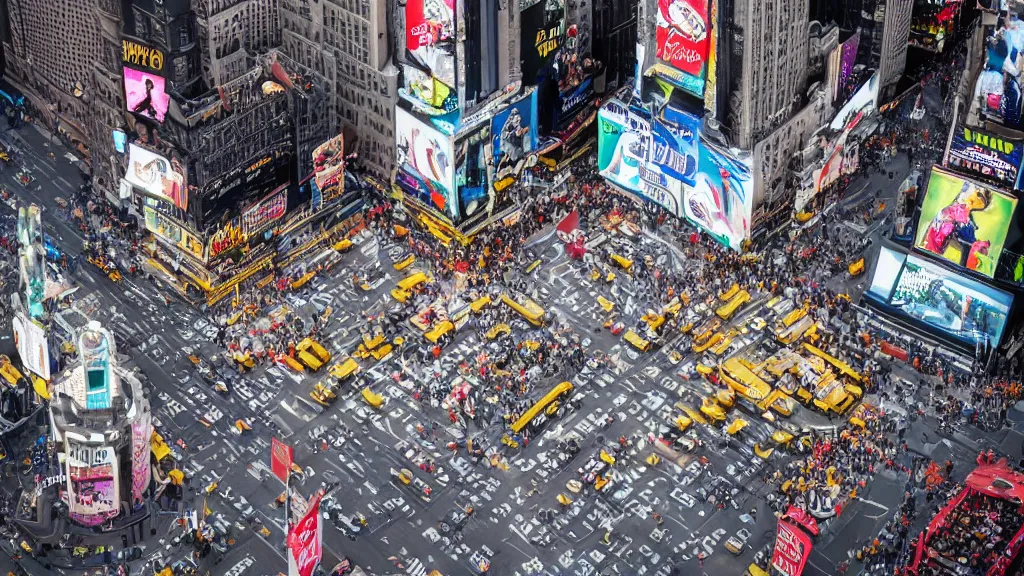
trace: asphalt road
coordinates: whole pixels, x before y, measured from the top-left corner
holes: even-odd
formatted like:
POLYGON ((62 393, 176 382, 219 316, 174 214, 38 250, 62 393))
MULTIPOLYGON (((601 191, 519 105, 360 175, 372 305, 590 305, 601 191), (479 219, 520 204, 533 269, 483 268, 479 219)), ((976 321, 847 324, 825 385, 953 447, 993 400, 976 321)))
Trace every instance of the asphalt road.
MULTIPOLYGON (((566 508, 555 499, 591 460, 620 436, 643 438, 671 422, 676 401, 690 402, 709 392, 705 383, 680 377, 678 368, 695 359, 682 335, 669 336, 663 348, 640 354, 602 328, 606 314, 596 301, 598 294, 612 300, 628 326, 645 312, 648 294, 624 275, 612 284, 593 280, 569 261, 554 235, 540 234, 530 249, 545 262, 525 280, 555 320, 615 359, 611 366, 570 375, 584 408, 555 421, 527 447, 506 450, 508 470, 476 466, 444 449, 447 440, 459 436, 441 408, 412 399, 410 391, 418 384, 455 379, 459 364, 478 355, 484 340, 475 330, 464 330, 433 367, 413 365, 396 380, 397 358, 362 365, 364 378, 389 399, 379 412, 367 411, 354 388, 344 389, 338 402, 324 412, 313 407, 307 393, 323 374, 297 375, 278 367, 253 370, 224 398, 197 379, 187 354, 212 355, 216 328, 210 319, 181 304, 166 305, 153 286, 129 280, 118 286, 83 265, 75 278, 83 285, 74 309, 117 330, 120 348, 148 378, 154 410, 170 439, 187 443, 184 468, 196 488, 218 481, 218 488, 204 504, 230 523, 251 509, 272 531, 266 540, 250 531, 236 535, 238 543, 211 573, 272 574, 287 570, 282 546, 284 511, 271 505, 284 488, 274 477, 260 480, 269 460, 269 439, 274 435, 293 445, 306 477, 296 483, 299 492, 310 494, 326 480, 342 481, 331 497, 342 515, 364 514, 369 524, 353 539, 329 522, 324 528, 325 568, 346 555, 372 574, 471 573, 481 559, 492 562, 491 574, 651 574, 740 574, 757 551, 774 540, 774 516, 764 502, 760 476, 765 463, 753 457, 749 441, 730 441, 715 427, 695 425, 693 432, 705 442, 703 451, 684 455, 677 463, 646 464, 649 446, 619 457, 619 481, 606 492, 576 497, 566 508), (433 489, 429 498, 390 479, 391 470, 407 468, 433 489), (346 428, 341 445, 321 452, 309 432, 324 426, 331 430, 346 428), (735 490, 734 505, 721 510, 699 493, 717 483, 735 490), (453 511, 471 505, 475 511, 461 530, 445 533, 439 522, 453 511), (581 452, 567 462, 558 455, 557 440, 569 433, 580 437, 581 452), (418 469, 408 458, 429 455, 439 466, 433 473, 418 469), (746 542, 738 557, 723 549, 730 536, 746 542), (231 432, 237 418, 252 423, 253 431, 241 437, 231 432), (677 365, 668 356, 677 349, 686 357, 677 365), (422 439, 414 431, 416 423, 431 431, 422 439), (665 518, 659 526, 651 516, 652 509, 665 518), (696 460, 701 453, 710 459, 706 467, 696 460), (611 527, 610 545, 601 541, 611 527)), ((296 310, 314 302, 337 310, 321 339, 337 359, 351 354, 358 341, 363 312, 388 301, 388 293, 406 273, 393 270, 388 248, 370 238, 345 255, 338 268, 287 299, 296 310), (351 275, 369 270, 385 276, 382 284, 367 294, 352 286, 351 275)), ((68 197, 81 178, 62 150, 51 161, 46 138, 29 126, 17 135, 35 182, 25 190, 9 168, 0 177, 21 199, 44 205, 44 224, 64 249, 77 254, 82 240, 54 203, 55 196, 68 197)), ((875 533, 895 506, 890 487, 903 480, 879 478, 869 495, 853 504, 817 548, 808 573, 831 574, 849 547, 875 533)), ((167 534, 147 546, 147 560, 179 558, 186 551, 169 547, 167 534)), ((678 250, 663 242, 645 241, 660 263, 681 267, 678 250)), ((753 318, 767 315, 762 294, 730 323, 738 329, 753 318)), ((801 407, 793 418, 800 426, 829 426, 824 417, 801 407)), ((533 328, 513 322, 517 338, 526 338, 533 328)), ((187 505, 199 509, 204 499, 190 494, 187 505)), ((873 176, 868 186, 883 186, 889 178, 873 176)), ((408 325, 409 340, 417 344, 423 339, 408 325)), ((755 430, 762 426, 756 415, 747 415, 755 430)), ((745 345, 758 344, 752 334, 745 345)))

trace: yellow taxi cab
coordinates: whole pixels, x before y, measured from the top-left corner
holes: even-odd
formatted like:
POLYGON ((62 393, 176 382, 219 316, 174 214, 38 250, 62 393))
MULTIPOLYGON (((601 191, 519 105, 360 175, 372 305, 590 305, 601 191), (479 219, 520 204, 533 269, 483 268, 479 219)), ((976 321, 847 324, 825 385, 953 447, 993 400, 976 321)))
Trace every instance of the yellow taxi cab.
POLYGON ((255 366, 255 361, 248 351, 244 353, 238 351, 234 351, 231 356, 231 360, 235 363, 240 371, 247 371, 253 369, 255 366))
POLYGON ((805 305, 791 311, 780 320, 782 326, 787 328, 789 327, 806 316, 808 312, 808 307, 805 305))
POLYGON ((489 295, 485 295, 475 300, 470 304, 470 308, 473 313, 477 314, 481 313, 483 309, 487 306, 492 303, 492 299, 489 295))
POLYGON ((604 297, 599 295, 597 298, 598 303, 604 311, 609 313, 612 312, 615 306, 613 302, 609 300, 604 297))
POLYGON ((317 272, 315 269, 306 273, 300 277, 295 280, 291 282, 290 286, 292 290, 297 290, 301 288, 309 282, 316 276, 317 272))
POLYGON ((385 399, 383 395, 374 393, 368 386, 361 391, 361 396, 367 405, 375 409, 379 409, 384 403, 385 399))
POLYGON ((725 335, 720 332, 716 332, 707 339, 699 340, 695 338, 692 345, 693 352, 698 353, 702 353, 712 347, 717 345, 725 339, 725 335))
POLYGON ((817 330, 817 324, 811 316, 804 316, 799 320, 788 327, 780 328, 776 333, 776 338, 781 344, 788 345, 792 344, 805 337, 812 340, 817 330))
POLYGON ((301 341, 296 347, 297 350, 307 352, 314 356, 319 360, 321 364, 329 362, 332 356, 323 346, 311 338, 307 337, 301 341))
POLYGON ((715 400, 725 409, 733 408, 735 401, 735 392, 731 389, 726 388, 716 391, 715 396, 715 400))
POLYGON ((765 411, 769 410, 784 417, 788 417, 792 415, 796 405, 795 400, 783 391, 775 388, 768 396, 763 403, 757 406, 765 411))
POLYGON ((767 572, 754 563, 751 563, 746 569, 743 576, 769 576, 768 572, 767 572))
POLYGON ((423 336, 430 342, 436 344, 440 342, 447 342, 451 337, 451 333, 454 331, 455 327, 451 321, 446 320, 436 324, 433 328, 426 332, 423 336))
POLYGON ((360 368, 354 359, 350 358, 346 358, 345 360, 332 366, 329 371, 330 374, 337 379, 338 383, 342 384, 359 372, 360 368))
POLYGON ((324 406, 330 406, 337 398, 338 385, 336 383, 326 382, 318 382, 309 395, 314 401, 324 406))
POLYGON ((409 254, 401 260, 395 262, 393 266, 396 271, 400 271, 404 270, 416 262, 416 258, 413 254, 409 254))
POLYGON ((865 268, 865 260, 863 257, 851 263, 848 267, 848 271, 851 277, 856 277, 860 275, 864 272, 865 268))
POLYGON ((392 297, 397 301, 403 303, 407 301, 420 286, 429 282, 430 280, 426 273, 422 272, 416 272, 398 282, 397 286, 391 292, 392 297))
POLYGON ((658 314, 650 310, 642 316, 641 320, 646 323, 649 329, 653 332, 657 332, 665 323, 665 316, 658 314))
POLYGON ((628 273, 631 269, 633 265, 633 261, 620 255, 612 253, 610 258, 615 264, 628 273))
POLYGON ((741 287, 738 283, 734 283, 729 289, 719 294, 719 298, 724 302, 728 301, 741 291, 741 287))
POLYGON ((716 317, 714 317, 697 327, 692 329, 694 333, 693 338, 693 342, 696 346, 702 344, 713 336, 721 325, 721 320, 716 317))
POLYGON ((721 306, 716 309, 716 315, 723 320, 728 320, 744 305, 751 300, 751 296, 749 292, 745 290, 741 290, 737 292, 721 306))
POLYGON ((675 297, 667 304, 663 307, 662 314, 668 317, 674 317, 680 313, 683 307, 683 303, 680 301, 679 297, 675 297))
POLYGON ((353 247, 353 243, 349 238, 345 238, 340 240, 333 245, 333 249, 337 251, 342 253, 347 251, 353 247))
POLYGON ((748 422, 742 418, 736 418, 728 425, 726 429, 726 433, 731 436, 735 436, 744 429, 748 426, 748 422))
POLYGON ((537 259, 532 262, 524 269, 524 273, 528 275, 538 268, 542 263, 542 259, 537 259))
POLYGON ((539 327, 544 325, 546 310, 536 302, 522 295, 517 299, 512 298, 508 293, 502 294, 502 302, 521 315, 532 325, 539 327))
POLYGON ((624 334, 623 339, 635 348, 641 352, 646 352, 650 349, 651 345, 650 341, 645 339, 631 329, 624 334))
POLYGON ((305 371, 305 366, 297 360, 286 354, 282 354, 277 357, 277 361, 281 364, 295 372, 301 373, 305 371))
POLYGON ((711 422, 716 423, 724 422, 726 418, 726 412, 718 403, 714 397, 705 397, 702 401, 700 408, 700 412, 711 422))
POLYGON ((736 358, 731 358, 719 365, 719 378, 739 396, 746 398, 755 404, 764 400, 772 391, 771 387, 736 358))
POLYGON ((714 346, 710 351, 715 357, 719 357, 726 353, 733 342, 736 335, 736 331, 730 330, 720 342, 714 346))
POLYGON ((509 325, 504 323, 501 323, 494 326, 489 330, 485 333, 485 337, 489 340, 493 340, 499 336, 508 334, 512 331, 509 325))
POLYGON ((685 432, 692 424, 693 420, 686 415, 679 415, 675 420, 675 424, 677 428, 680 432, 685 432))

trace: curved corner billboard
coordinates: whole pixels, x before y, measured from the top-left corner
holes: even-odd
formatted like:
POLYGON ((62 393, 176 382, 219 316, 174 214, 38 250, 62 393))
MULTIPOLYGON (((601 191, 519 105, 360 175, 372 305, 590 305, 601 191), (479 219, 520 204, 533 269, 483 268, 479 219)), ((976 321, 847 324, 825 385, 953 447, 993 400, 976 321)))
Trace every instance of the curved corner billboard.
POLYGON ((173 203, 178 209, 187 210, 189 200, 184 173, 184 169, 176 159, 172 161, 160 155, 132 143, 129 147, 128 167, 125 178, 129 183, 153 196, 165 198, 173 203))
POLYGON ((422 204, 441 212, 453 222, 460 220, 460 213, 455 194, 454 163, 453 143, 450 138, 416 118, 402 108, 396 108, 396 145, 398 160, 398 172, 395 180, 403 190, 422 204))
POLYGON ((996 264, 1000 257, 1017 204, 1017 199, 989 187, 936 168, 932 172, 928 182, 927 191, 922 203, 915 243, 915 247, 939 256, 960 266, 990 277, 994 276, 996 264))
POLYGON ((709 20, 709 0, 658 0, 656 39, 656 52, 657 62, 653 68, 658 75, 685 90, 699 97, 703 97, 704 93, 711 36, 711 24, 709 20))
POLYGON ((67 468, 69 513, 80 523, 91 525, 102 523, 105 519, 117 516, 120 510, 120 502, 118 484, 118 464, 115 449, 110 446, 93 446, 66 439, 66 464, 67 468))

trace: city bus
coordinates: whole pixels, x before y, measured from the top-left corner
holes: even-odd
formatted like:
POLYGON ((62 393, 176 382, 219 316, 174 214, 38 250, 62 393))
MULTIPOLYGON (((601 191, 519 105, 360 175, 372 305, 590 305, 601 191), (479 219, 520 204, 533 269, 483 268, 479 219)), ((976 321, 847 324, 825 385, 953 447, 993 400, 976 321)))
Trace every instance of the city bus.
POLYGON ((570 382, 566 381, 557 385, 538 401, 517 420, 511 425, 511 431, 515 434, 519 434, 526 429, 536 429, 556 414, 561 406, 561 402, 569 397, 574 388, 570 382))

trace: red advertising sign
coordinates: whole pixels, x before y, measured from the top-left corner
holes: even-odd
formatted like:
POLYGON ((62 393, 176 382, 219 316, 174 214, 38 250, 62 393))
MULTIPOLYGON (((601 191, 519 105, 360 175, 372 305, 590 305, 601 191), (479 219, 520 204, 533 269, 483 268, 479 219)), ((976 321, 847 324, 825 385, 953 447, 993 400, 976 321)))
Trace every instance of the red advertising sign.
POLYGON ((432 46, 440 42, 453 39, 455 28, 455 0, 407 0, 405 12, 407 37, 406 42, 408 50, 413 52, 422 47, 432 46))
POLYGON ((312 500, 304 516, 291 527, 287 539, 287 544, 289 551, 289 576, 311 576, 322 559, 322 530, 319 511, 320 495, 316 495, 312 500))
POLYGON ((658 59, 676 69, 695 77, 703 79, 710 45, 710 26, 708 22, 708 0, 658 0, 658 8, 656 38, 656 55, 658 59))
POLYGON ((293 460, 293 448, 272 437, 271 454, 271 472, 283 482, 287 482, 288 477, 293 460))
POLYGON ((778 523, 776 544, 773 552, 771 565, 773 569, 783 576, 800 576, 803 572, 812 548, 810 537, 801 529, 795 525, 781 519, 778 523))

